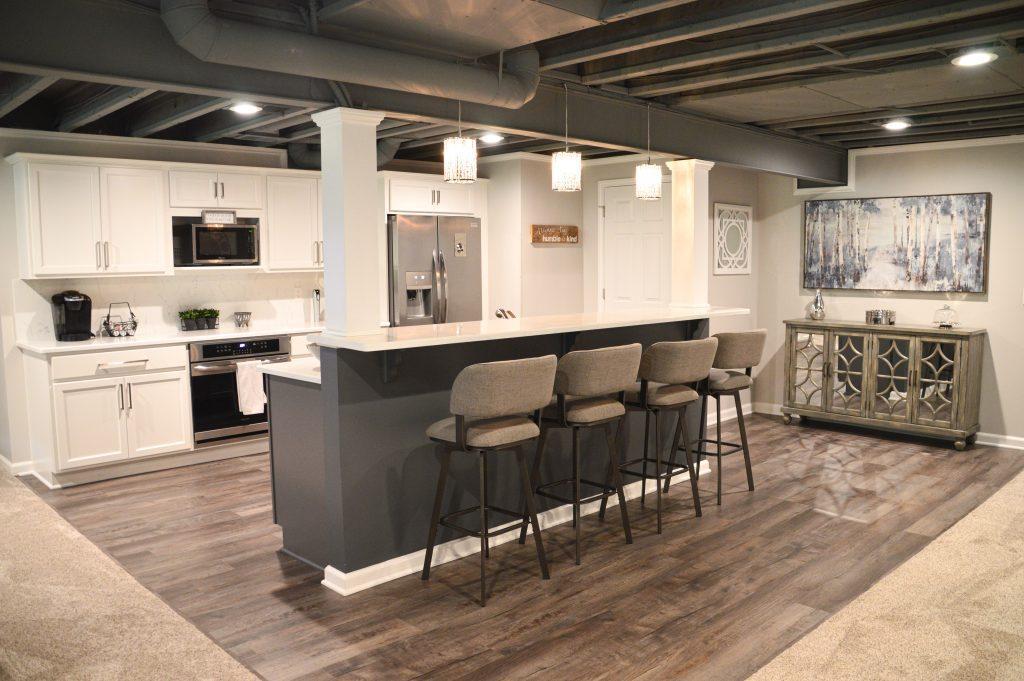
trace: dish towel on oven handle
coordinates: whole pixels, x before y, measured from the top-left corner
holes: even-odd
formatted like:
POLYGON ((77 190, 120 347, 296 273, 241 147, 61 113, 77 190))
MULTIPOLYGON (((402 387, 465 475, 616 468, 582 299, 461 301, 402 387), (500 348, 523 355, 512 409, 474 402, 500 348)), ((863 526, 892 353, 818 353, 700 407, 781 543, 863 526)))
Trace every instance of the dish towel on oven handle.
POLYGON ((263 374, 258 370, 263 362, 258 360, 236 362, 236 371, 237 392, 239 409, 243 415, 253 415, 260 414, 265 410, 266 398, 263 388, 263 374))

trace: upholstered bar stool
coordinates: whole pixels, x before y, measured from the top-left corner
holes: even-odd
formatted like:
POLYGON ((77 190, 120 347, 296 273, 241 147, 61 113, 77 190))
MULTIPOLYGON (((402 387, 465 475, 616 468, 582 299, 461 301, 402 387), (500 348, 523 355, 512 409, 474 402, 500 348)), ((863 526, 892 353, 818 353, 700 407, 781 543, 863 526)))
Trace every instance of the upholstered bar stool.
POLYGON ((440 446, 441 464, 421 578, 429 579, 433 548, 440 525, 480 538, 480 604, 486 605, 485 580, 485 562, 489 554, 489 538, 521 528, 518 522, 498 530, 489 530, 489 518, 492 513, 507 515, 532 525, 542 578, 549 579, 548 567, 537 520, 533 493, 523 447, 540 436, 540 411, 549 403, 554 383, 557 361, 554 355, 544 357, 470 365, 458 374, 451 389, 450 410, 453 416, 434 423, 427 430, 427 436, 440 446), (489 455, 503 451, 513 452, 517 458, 527 514, 487 504, 487 460, 489 455), (477 455, 479 476, 479 505, 441 516, 441 512, 451 456, 455 450, 477 455), (454 522, 455 518, 473 513, 479 513, 479 531, 468 529, 454 522))
MULTIPOLYGON (((749 491, 755 490, 740 392, 752 388, 752 369, 761 362, 767 332, 764 328, 745 332, 722 332, 712 337, 719 339, 712 371, 701 398, 701 432, 698 448, 701 455, 716 456, 717 482, 717 504, 722 505, 722 483, 721 460, 723 456, 742 451, 744 458, 749 491), (721 400, 731 395, 734 400, 741 443, 723 442, 721 434, 721 400), (706 417, 708 396, 715 399, 716 413, 716 438, 712 440, 706 438, 706 417)), ((665 486, 666 492, 671 479, 666 479, 665 486)))
POLYGON ((693 462, 690 452, 686 418, 687 407, 699 401, 699 393, 693 388, 708 377, 718 345, 717 338, 655 343, 644 352, 639 371, 639 381, 627 395, 627 404, 633 409, 643 410, 645 414, 644 447, 642 456, 621 463, 621 472, 641 479, 641 506, 645 504, 647 479, 654 479, 657 493, 657 533, 662 533, 662 480, 668 480, 672 472, 674 452, 682 445, 690 477, 696 517, 702 515, 693 462), (676 412, 677 420, 671 446, 663 458, 661 443, 661 421, 665 412, 676 412), (655 454, 653 458, 649 455, 650 424, 653 416, 654 422, 655 454), (648 473, 648 464, 654 464, 654 473, 648 473))
MULTIPOLYGON (((639 343, 622 346, 569 352, 559 359, 555 380, 554 394, 548 407, 542 414, 542 432, 530 479, 537 495, 572 505, 575 534, 575 564, 580 565, 580 506, 601 498, 603 506, 610 494, 617 494, 624 535, 627 543, 633 543, 621 478, 618 469, 616 438, 626 411, 623 401, 624 391, 634 384, 641 358, 642 347, 639 343), (572 477, 543 483, 540 477, 547 435, 554 428, 571 428, 572 446, 572 477), (602 483, 581 478, 582 432, 592 428, 604 429, 608 455, 607 479, 602 483), (583 485, 600 491, 583 498, 581 491, 583 485), (572 491, 569 497, 552 490, 568 485, 572 491)), ((526 527, 524 522, 519 539, 520 543, 525 543, 526 527)))

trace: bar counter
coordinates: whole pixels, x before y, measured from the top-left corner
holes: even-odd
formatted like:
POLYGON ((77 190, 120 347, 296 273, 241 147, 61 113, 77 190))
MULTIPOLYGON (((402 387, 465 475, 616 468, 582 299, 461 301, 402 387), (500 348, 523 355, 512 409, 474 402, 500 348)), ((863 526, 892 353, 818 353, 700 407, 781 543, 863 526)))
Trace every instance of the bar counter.
MULTIPOLYGON (((275 520, 283 529, 284 551, 325 570, 325 586, 348 594, 418 570, 425 543, 439 464, 435 445, 426 438, 425 429, 433 422, 448 416, 450 389, 457 373, 470 364, 537 356, 638 342, 646 346, 654 342, 707 338, 709 317, 749 315, 744 308, 676 307, 393 328, 361 336, 344 336, 325 332, 316 339, 321 348, 320 385, 316 385, 314 367, 292 363, 270 365, 264 370, 271 417, 271 447, 275 520)), ((489 502, 518 509, 521 496, 514 457, 493 456, 489 474, 489 502)), ((475 457, 454 455, 445 510, 474 505, 477 486, 475 457)), ((570 465, 568 432, 556 429, 548 439, 544 478, 563 473, 570 465)), ((606 466, 604 437, 584 438, 583 475, 601 478, 606 466), (589 447, 600 450, 587 457, 589 447)), ((619 456, 642 449, 643 415, 631 411, 619 442, 619 456)), ((435 553, 437 563, 472 550, 464 547, 442 528, 435 553)), ((690 432, 696 437, 699 414, 690 409, 690 432)), ((662 440, 670 438, 674 422, 662 426, 662 440)))

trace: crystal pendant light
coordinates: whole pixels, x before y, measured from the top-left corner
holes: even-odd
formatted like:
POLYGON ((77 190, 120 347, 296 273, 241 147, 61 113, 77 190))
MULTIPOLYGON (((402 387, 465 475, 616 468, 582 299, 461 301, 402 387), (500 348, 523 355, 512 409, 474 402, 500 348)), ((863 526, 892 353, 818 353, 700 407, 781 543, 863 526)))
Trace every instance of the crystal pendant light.
POLYGON ((581 180, 582 158, 581 153, 568 151, 568 88, 566 84, 565 89, 566 96, 565 105, 565 150, 556 152, 552 155, 551 176, 553 190, 559 192, 573 192, 581 190, 581 180))
POLYGON ((647 146, 648 156, 647 163, 637 165, 635 169, 635 197, 640 200, 657 200, 662 198, 662 168, 660 164, 652 164, 650 157, 650 105, 648 105, 647 116, 647 146))
POLYGON ((458 136, 446 138, 444 142, 444 182, 458 184, 474 183, 477 178, 477 159, 476 138, 462 138, 461 117, 461 102, 460 100, 458 118, 458 136))

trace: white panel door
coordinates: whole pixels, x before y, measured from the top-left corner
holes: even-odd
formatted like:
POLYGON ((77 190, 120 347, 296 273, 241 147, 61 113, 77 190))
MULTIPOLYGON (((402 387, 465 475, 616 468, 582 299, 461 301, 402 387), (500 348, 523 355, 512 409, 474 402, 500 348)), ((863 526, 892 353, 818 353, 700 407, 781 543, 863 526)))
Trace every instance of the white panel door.
POLYGON ((640 307, 668 305, 670 298, 671 229, 671 202, 667 183, 663 188, 663 198, 655 201, 642 201, 635 198, 635 187, 631 185, 611 186, 603 188, 604 213, 603 226, 603 274, 604 304, 606 309, 627 309, 640 307))
POLYGON ((212 172, 171 170, 168 174, 169 178, 169 202, 172 207, 187 207, 210 208, 218 206, 219 187, 217 173, 212 172))
POLYGON ((99 168, 94 166, 43 164, 30 165, 30 214, 29 219, 33 275, 41 276, 94 274, 101 270, 100 248, 101 234, 99 168))
POLYGON ((128 377, 125 381, 126 392, 125 403, 127 415, 128 456, 132 458, 191 450, 193 445, 189 376, 186 371, 177 371, 128 377))
POLYGON ((103 254, 105 271, 113 273, 147 273, 168 271, 171 265, 167 258, 170 224, 166 214, 165 180, 163 171, 151 169, 103 167, 100 176, 100 190, 102 210, 103 254))
POLYGON ((261 187, 263 183, 264 176, 253 174, 219 172, 217 177, 219 184, 219 193, 218 205, 225 208, 246 209, 259 209, 263 208, 262 194, 261 187))
POLYGON ((438 193, 441 183, 427 180, 396 178, 391 178, 389 182, 389 211, 393 213, 438 213, 438 193))
POLYGON ((271 176, 267 177, 267 268, 273 270, 315 269, 320 266, 321 257, 318 182, 315 178, 271 176))
POLYGON ((128 455, 128 446, 125 427, 124 386, 122 378, 114 377, 55 384, 53 388, 57 436, 57 449, 58 469, 63 470, 125 459, 128 455))

